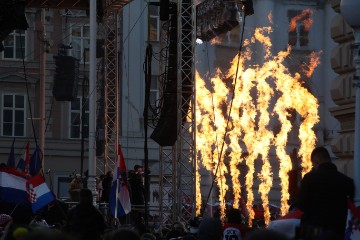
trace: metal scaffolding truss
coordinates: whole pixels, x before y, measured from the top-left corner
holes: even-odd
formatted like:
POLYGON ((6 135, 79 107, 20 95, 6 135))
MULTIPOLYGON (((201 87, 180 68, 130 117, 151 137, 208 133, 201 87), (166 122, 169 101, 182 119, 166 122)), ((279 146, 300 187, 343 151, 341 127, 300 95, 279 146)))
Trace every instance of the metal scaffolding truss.
MULTIPOLYGON (((25 0, 25 2, 28 8, 46 8, 65 9, 78 9, 80 10, 89 9, 89 0, 25 0)), ((130 2, 129 0, 107 0, 106 3, 106 7, 110 8, 114 10, 118 10, 120 9, 130 2)))
POLYGON ((87 0, 38 0, 26 0, 25 2, 27 3, 27 7, 32 8, 46 8, 71 9, 77 9, 81 10, 90 8, 89 7, 89 1, 87 0))
POLYGON ((176 144, 172 147, 162 147, 160 157, 160 177, 161 181, 160 186, 160 215, 162 222, 170 222, 181 221, 188 222, 195 214, 196 191, 195 187, 196 165, 195 132, 195 100, 194 61, 195 31, 195 6, 192 0, 178 0, 178 7, 177 15, 178 27, 178 81, 178 86, 177 90, 178 96, 177 106, 178 110, 178 136, 176 144))
POLYGON ((176 221, 177 212, 175 207, 177 203, 176 200, 176 191, 177 193, 176 184, 176 171, 173 169, 176 169, 175 162, 173 159, 175 159, 175 148, 169 147, 161 147, 160 164, 160 211, 159 215, 162 223, 172 223, 176 221))
MULTIPOLYGON (((177 4, 178 12, 178 55, 178 99, 177 103, 178 113, 178 135, 176 144, 172 147, 160 147, 160 215, 162 222, 187 221, 195 214, 195 184, 196 160, 195 137, 195 108, 194 53, 196 30, 195 25, 196 15, 195 6, 193 0, 178 0, 177 4)), ((105 135, 104 139, 105 145, 103 161, 100 157, 97 162, 97 173, 103 173, 113 168, 115 158, 117 154, 118 136, 118 109, 119 105, 118 94, 119 85, 118 77, 119 61, 118 56, 119 48, 119 10, 131 1, 125 0, 105 0, 103 8, 104 12, 103 22, 99 27, 100 36, 104 37, 105 51, 103 70, 104 85, 97 83, 97 95, 104 91, 104 109, 105 135)), ((27 0, 27 7, 38 8, 47 8, 88 9, 89 5, 87 0, 27 0)))
POLYGON ((180 81, 178 81, 178 111, 179 135, 177 143, 177 152, 178 182, 179 192, 181 195, 177 197, 183 201, 179 206, 178 212, 182 220, 187 221, 194 216, 195 211, 196 193, 195 185, 196 161, 195 134, 196 127, 195 114, 195 63, 194 58, 196 34, 196 14, 194 0, 180 0, 181 4, 178 5, 178 31, 180 42, 178 45, 178 61, 179 67, 178 74, 180 81))
MULTIPOLYGON (((119 27, 118 12, 131 0, 105 0, 102 7, 104 11, 103 24, 99 24, 99 37, 103 37, 105 42, 104 71, 104 85, 97 83, 97 94, 101 95, 104 89, 104 96, 102 96, 105 101, 104 105, 105 111, 104 117, 105 125, 105 135, 104 139, 105 145, 104 154, 104 158, 99 157, 96 168, 97 173, 103 173, 109 170, 113 169, 114 161, 117 155, 118 135, 118 85, 118 54, 120 37, 119 36, 119 27)), ((79 9, 89 9, 89 0, 26 0, 26 7, 31 8, 79 9)), ((100 73, 102 67, 100 64, 100 73)))
POLYGON ((119 36, 119 27, 118 14, 119 6, 115 4, 113 0, 107 0, 104 7, 103 34, 105 47, 104 66, 104 94, 105 116, 104 120, 105 124, 105 136, 104 162, 102 163, 98 161, 100 165, 103 165, 104 172, 113 169, 115 159, 117 155, 118 135, 118 109, 119 105, 118 96, 118 67, 119 36))

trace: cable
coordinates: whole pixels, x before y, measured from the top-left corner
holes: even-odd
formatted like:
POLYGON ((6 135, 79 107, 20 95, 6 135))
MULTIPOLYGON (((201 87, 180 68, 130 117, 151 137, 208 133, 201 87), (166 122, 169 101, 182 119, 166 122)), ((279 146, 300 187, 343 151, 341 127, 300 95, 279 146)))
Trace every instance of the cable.
MULTIPOLYGON (((25 56, 23 50, 22 53, 22 58, 24 73, 24 77, 26 82, 26 86, 28 99, 28 103, 30 108, 30 112, 34 137, 37 146, 37 137, 36 139, 35 129, 33 121, 31 105, 29 95, 29 89, 27 80, 26 69, 26 65, 31 63, 29 62, 25 63, 25 58, 32 55, 32 54, 36 51, 34 50, 32 51, 26 55, 25 56)), ((69 25, 65 24, 65 29, 55 36, 55 38, 62 35, 68 30, 74 27, 74 26, 78 26, 82 27, 88 24, 86 23, 85 23, 81 25, 79 23, 84 20, 80 18, 80 20, 74 23, 69 25)), ((148 5, 146 5, 133 25, 128 32, 126 37, 124 38, 123 43, 127 40, 133 30, 139 21, 148 5)), ((50 112, 46 126, 45 131, 46 132, 48 128, 50 120, 52 114, 52 110, 54 101, 53 97, 49 112, 50 112)), ((72 33, 68 33, 61 39, 56 42, 59 43, 70 36, 71 34, 72 33)), ((33 57, 31 62, 39 58, 42 53, 43 49, 42 49, 39 54, 33 57)), ((96 94, 96 88, 90 91, 89 96, 90 97, 95 92, 96 94)), ((9 65, 10 68, 17 65, 16 64, 15 62, 13 65, 9 65)), ((89 98, 82 105, 83 108, 87 102, 89 98)), ((68 18, 66 15, 66 23, 68 18)), ((13 70, 8 71, 13 73, 13 70)), ((75 118, 74 121, 76 120, 75 118)))
MULTIPOLYGON (((160 118, 161 111, 164 100, 164 90, 160 91, 161 94, 155 103, 155 105, 153 108, 150 103, 149 107, 152 113, 152 117, 151 119, 152 125, 148 124, 149 127, 154 128, 157 126, 159 118, 160 118)), ((165 43, 166 41, 166 46, 161 49, 160 52, 165 51, 165 54, 161 56, 164 59, 163 62, 168 63, 169 56, 168 58, 169 45, 170 37, 169 38, 170 30, 170 20, 166 21, 168 22, 163 23, 163 25, 166 36, 165 43), (167 24, 167 30, 165 27, 167 24)), ((166 84, 167 80, 167 76, 168 70, 167 66, 164 67, 164 72, 159 75, 159 85, 160 83, 159 89, 165 89, 166 84)))
MULTIPOLYGON (((138 21, 139 21, 141 17, 148 5, 144 7, 144 8, 137 19, 134 24, 131 28, 123 42, 125 42, 125 41, 130 35, 130 34, 136 25, 138 21)), ((90 95, 91 96, 95 91, 96 93, 96 90, 92 90, 85 102, 82 103, 82 108, 88 103, 90 95)), ((68 29, 72 28, 74 25, 76 26, 78 22, 70 25, 69 25, 68 29)), ((85 59, 85 54, 83 54, 82 59, 80 61, 85 59)), ((88 24, 86 23, 79 27, 82 27, 86 25, 88 24)), ((70 34, 63 38, 63 39, 67 38, 70 34)), ((73 119, 73 122, 77 120, 78 119, 73 119)), ((86 62, 84 61, 83 61, 84 63, 86 62)), ((67 17, 66 18, 67 20, 67 17)), ((85 74, 85 71, 84 72, 85 74)))
MULTIPOLYGON (((70 32, 63 37, 57 42, 57 45, 70 36, 71 36, 71 32, 67 30, 69 30, 74 26, 78 26, 83 27, 88 24, 89 24, 88 22, 84 23, 81 25, 82 22, 86 20, 84 17, 82 17, 77 21, 72 23, 67 26, 67 21, 68 17, 69 16, 65 15, 65 22, 64 26, 65 26, 64 30, 59 33, 55 35, 53 35, 52 39, 54 39, 58 37, 63 35, 66 31, 70 32)), ((38 59, 44 50, 42 50, 38 55, 34 55, 33 60, 34 60, 38 59)), ((25 58, 32 55, 35 51, 35 49, 28 53, 30 54, 25 55, 25 58)), ((8 67, 16 66, 16 63, 12 64, 14 65, 8 65, 8 67)), ((105 8, 103 9, 105 10, 112 6, 110 5, 105 8)), ((30 64, 30 62, 29 62, 25 65, 30 64)), ((80 61, 82 60, 81 58, 80 61)), ((98 15, 97 17, 99 17, 98 15)), ((10 70, 9 72, 11 72, 10 70)), ((55 46, 55 43, 54 44, 55 46)))
MULTIPOLYGON (((49 112, 48 120, 45 127, 45 133, 47 132, 47 128, 50 122, 51 117, 52 113, 53 106, 54 102, 54 97, 52 97, 51 102, 50 109, 48 110, 49 112)), ((45 113, 45 117, 46 119, 46 115, 45 113)))
MULTIPOLYGON (((79 20, 79 21, 74 23, 74 24, 68 26, 64 26, 67 27, 61 32, 53 37, 54 38, 55 38, 62 35, 65 31, 71 29, 75 24, 75 26, 83 20, 79 20)), ((33 60, 31 62, 27 62, 25 65, 29 64, 33 61, 38 59, 43 52, 41 51, 45 51, 44 49, 40 51, 38 55, 34 55, 33 60)), ((70 33, 66 35, 59 41, 58 40, 58 44, 70 36, 71 36, 71 33, 70 33)), ((35 49, 32 51, 28 54, 23 57, 26 58, 32 55, 35 51, 35 49)), ((13 65, 8 65, 8 67, 11 67, 16 66, 16 62, 15 61, 13 65)), ((81 27, 85 26, 88 23, 84 23, 81 27)), ((12 72, 10 69, 8 72, 12 72)), ((67 17, 65 18, 67 19, 67 17)), ((67 20, 65 21, 67 22, 67 20)))
MULTIPOLYGON (((242 29, 240 41, 240 44, 238 52, 238 58, 234 83, 234 87, 232 92, 232 96, 230 102, 229 112, 226 121, 226 126, 222 144, 221 149, 219 153, 219 157, 214 176, 218 175, 217 174, 218 170, 219 170, 220 162, 222 158, 221 157, 223 153, 226 137, 226 136, 228 132, 228 126, 230 119, 233 102, 235 96, 235 92, 238 74, 240 61, 242 51, 244 36, 246 14, 244 14, 244 17, 242 29)), ((206 206, 209 200, 211 192, 213 188, 215 180, 215 177, 214 178, 210 188, 209 193, 204 205, 205 206, 206 206)), ((201 215, 203 215, 205 208, 204 206, 200 214, 201 215)))
MULTIPOLYGON (((35 131, 35 126, 34 126, 32 110, 30 98, 29 93, 29 88, 27 78, 25 63, 24 51, 23 50, 23 45, 21 31, 20 32, 20 46, 22 58, 22 64, 24 73, 25 85, 26 85, 27 97, 29 108, 30 117, 32 126, 33 136, 34 140, 36 144, 36 146, 38 145, 37 140, 36 134, 35 131)), ((25 51, 25 46, 24 49, 25 51)))

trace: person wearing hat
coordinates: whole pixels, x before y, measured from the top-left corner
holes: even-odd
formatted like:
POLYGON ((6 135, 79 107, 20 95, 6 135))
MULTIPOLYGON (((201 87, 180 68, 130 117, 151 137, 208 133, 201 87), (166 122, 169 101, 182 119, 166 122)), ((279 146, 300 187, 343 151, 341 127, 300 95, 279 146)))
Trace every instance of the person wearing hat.
POLYGON ((135 165, 134 168, 135 173, 142 174, 144 173, 144 167, 139 165, 135 165))
POLYGON ((69 191, 70 197, 72 201, 77 202, 79 201, 79 193, 82 188, 83 190, 83 183, 81 177, 81 175, 77 173, 75 176, 75 178, 70 182, 70 186, 69 191))

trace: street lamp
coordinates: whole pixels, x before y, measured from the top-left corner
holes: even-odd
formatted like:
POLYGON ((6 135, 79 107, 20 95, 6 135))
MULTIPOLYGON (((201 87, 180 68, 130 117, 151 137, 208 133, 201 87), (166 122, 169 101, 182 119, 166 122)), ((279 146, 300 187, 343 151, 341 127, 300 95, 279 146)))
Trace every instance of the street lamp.
POLYGON ((360 16, 359 12, 360 6, 360 0, 341 0, 340 6, 341 12, 346 22, 353 28, 354 32, 355 39, 354 44, 354 62, 356 70, 354 77, 354 86, 356 90, 355 95, 356 99, 355 106, 355 134, 354 157, 354 172, 355 190, 355 203, 358 207, 360 204, 360 16))

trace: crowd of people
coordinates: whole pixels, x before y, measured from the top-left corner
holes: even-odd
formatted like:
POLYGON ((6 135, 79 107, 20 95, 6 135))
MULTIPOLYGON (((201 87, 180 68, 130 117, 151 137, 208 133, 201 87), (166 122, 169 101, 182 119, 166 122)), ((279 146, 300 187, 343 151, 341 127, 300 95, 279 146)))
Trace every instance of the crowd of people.
MULTIPOLYGON (((132 205, 144 205, 145 199, 145 192, 143 176, 144 174, 144 170, 143 166, 135 165, 133 170, 129 170, 128 175, 127 184, 130 191, 131 196, 131 201, 132 205)), ((109 203, 109 198, 110 194, 111 186, 113 182, 113 171, 109 171, 105 173, 107 174, 103 174, 96 178, 97 183, 96 185, 96 189, 98 193, 97 199, 99 203, 109 203)), ((80 173, 75 173, 74 177, 70 183, 69 188, 69 192, 70 200, 74 202, 79 202, 79 194, 80 190, 84 188, 84 184, 85 182, 80 173)))
POLYGON ((176 222, 170 225, 155 225, 151 228, 147 228, 142 220, 130 225, 108 225, 103 216, 97 208, 92 203, 93 197, 90 189, 81 189, 79 196, 79 203, 67 212, 65 221, 60 225, 49 222, 39 217, 34 218, 31 222, 19 224, 14 221, 10 215, 4 214, 0 214, 1 239, 4 240, 182 240, 238 240, 245 239, 252 240, 256 239, 281 240, 286 240, 286 237, 272 230, 258 229, 249 231, 243 223, 243 219, 239 210, 233 209, 229 209, 226 222, 223 224, 219 217, 209 217, 202 220, 195 218, 190 221, 187 225, 181 222, 176 222), (263 235, 267 238, 258 238, 263 235))
MULTIPOLYGON (((73 207, 68 209, 59 203, 52 208, 52 214, 48 211, 38 215, 28 223, 24 222, 19 223, 8 214, 0 214, 0 224, 1 240, 28 240, 37 239, 91 240, 178 240, 182 239, 213 240, 262 240, 292 240, 344 240, 346 236, 346 222, 348 207, 354 197, 355 188, 353 180, 338 171, 336 166, 331 161, 329 153, 325 147, 319 147, 314 149, 311 155, 311 160, 314 168, 302 178, 297 201, 287 215, 273 221, 265 228, 249 228, 240 210, 229 207, 226 213, 226 218, 221 220, 219 216, 210 217, 202 219, 195 218, 185 224, 181 222, 176 222, 171 225, 154 224, 151 229, 147 228, 140 217, 130 224, 110 224, 101 212, 93 204, 93 196, 91 191, 81 185, 80 176, 76 176, 70 185, 70 191, 78 192, 79 202, 73 207)), ((112 172, 107 172, 98 183, 98 187, 101 191, 101 201, 106 202, 112 179, 112 172)), ((136 184, 142 184, 137 171, 141 173, 137 165, 134 170, 132 180, 138 181, 133 187, 139 187, 140 196, 144 197, 142 188, 136 184)), ((135 199, 137 204, 143 202, 145 198, 135 199)))

